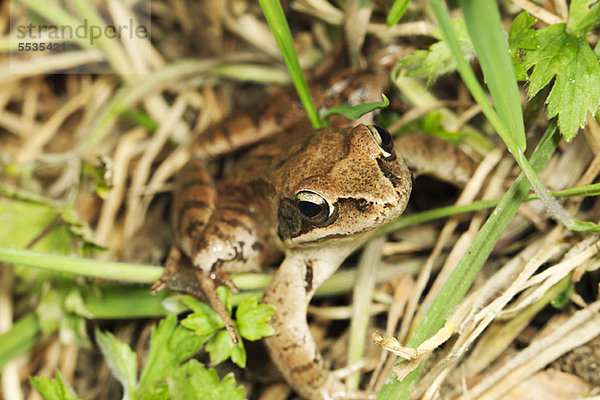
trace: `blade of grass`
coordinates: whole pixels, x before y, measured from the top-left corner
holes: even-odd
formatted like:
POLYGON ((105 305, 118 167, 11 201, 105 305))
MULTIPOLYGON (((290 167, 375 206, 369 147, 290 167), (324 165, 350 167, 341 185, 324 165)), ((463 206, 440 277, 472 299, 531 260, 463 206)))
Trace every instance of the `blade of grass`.
POLYGON ((398 23, 406 11, 410 0, 395 0, 387 16, 386 21, 386 26, 390 27, 398 23))
POLYGON ((309 91, 308 86, 300 66, 289 27, 279 0, 259 0, 259 3, 269 26, 281 51, 284 61, 290 73, 293 83, 305 109, 312 126, 316 129, 322 127, 323 123, 320 121, 309 91))
POLYGON ((96 47, 94 40, 97 42, 97 47, 100 48, 114 70, 120 75, 130 75, 135 72, 127 55, 123 48, 121 42, 114 38, 111 38, 103 34, 98 35, 91 29, 101 29, 103 33, 108 30, 105 22, 95 9, 91 5, 92 3, 86 0, 72 0, 72 2, 82 17, 84 21, 89 21, 89 28, 86 32, 87 40, 89 40, 91 47, 96 47))
POLYGON ((81 258, 77 258, 37 252, 23 249, 0 246, 0 262, 35 267, 57 272, 69 273, 83 276, 139 283, 151 283, 157 280, 162 273, 163 268, 158 266, 152 266, 103 261, 81 258))
MULTIPOLYGON (((34 0, 16 0, 21 3, 37 14, 55 25, 63 27, 70 27, 73 32, 80 23, 79 19, 69 13, 63 9, 54 6, 54 5, 44 1, 34 0)), ((88 41, 84 38, 77 38, 77 43, 83 48, 88 49, 92 47, 88 41)))
MULTIPOLYGON (((400 217, 394 221, 378 229, 374 236, 375 237, 388 234, 397 230, 439 219, 461 214, 473 212, 491 208, 497 206, 501 199, 492 199, 472 202, 472 203, 459 206, 455 205, 443 207, 400 217)), ((579 187, 571 188, 559 191, 551 191, 550 195, 556 197, 600 196, 600 184, 592 184, 579 187)), ((535 194, 529 194, 523 201, 532 201, 540 198, 535 194)))
MULTIPOLYGON (((371 304, 376 282, 376 273, 378 269, 383 245, 385 241, 384 238, 379 238, 369 242, 365 247, 361 255, 358 265, 355 284, 353 294, 353 301, 347 357, 347 363, 350 364, 361 359, 364 355, 365 339, 367 334, 368 324, 370 317, 369 311, 371 304)), ((347 378, 347 385, 353 389, 358 389, 360 373, 356 372, 347 378)))
POLYGON ((38 319, 34 314, 29 314, 16 322, 10 330, 0 335, 0 371, 4 366, 5 364, 14 358, 23 353, 33 346, 41 332, 38 319))
POLYGON ((526 147, 526 141, 519 92, 511 60, 509 56, 508 43, 505 35, 502 29, 500 16, 496 2, 488 1, 481 1, 461 0, 460 3, 469 35, 476 51, 479 62, 486 78, 486 82, 493 100, 494 107, 517 147, 523 152, 526 147))
MULTIPOLYGON (((503 197, 498 205, 480 230, 426 314, 423 320, 416 329, 407 343, 407 347, 415 348, 442 328, 446 319, 464 296, 504 230, 516 213, 521 203, 526 196, 530 185, 524 174, 521 174, 503 197)), ((396 379, 395 375, 391 374, 379 394, 378 399, 385 400, 408 399, 411 387, 418 379, 424 367, 424 362, 419 367, 411 373, 401 382, 396 379)), ((556 129, 556 124, 552 123, 545 133, 532 156, 532 163, 535 171, 541 170, 555 150, 560 137, 556 129)))

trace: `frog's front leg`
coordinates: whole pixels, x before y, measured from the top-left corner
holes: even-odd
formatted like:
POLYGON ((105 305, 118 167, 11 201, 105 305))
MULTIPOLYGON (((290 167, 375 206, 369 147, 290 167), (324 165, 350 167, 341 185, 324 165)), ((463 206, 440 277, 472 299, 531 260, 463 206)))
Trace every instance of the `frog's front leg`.
MULTIPOLYGON (((345 251, 332 250, 330 256, 310 252, 288 253, 265 292, 263 303, 274 305, 277 309, 270 322, 276 333, 264 340, 272 359, 286 380, 301 397, 312 400, 368 398, 365 393, 359 393, 350 390, 337 380, 325 366, 320 353, 309 330, 306 318, 308 305, 315 291, 339 266, 352 250, 345 251)), ((356 247, 356 243, 351 247, 356 247)))

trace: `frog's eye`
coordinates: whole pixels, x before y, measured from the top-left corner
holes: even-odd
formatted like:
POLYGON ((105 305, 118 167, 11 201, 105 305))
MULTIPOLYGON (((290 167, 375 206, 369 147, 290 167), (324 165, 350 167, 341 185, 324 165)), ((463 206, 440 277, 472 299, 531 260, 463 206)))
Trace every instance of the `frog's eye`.
POLYGON ((377 144, 380 148, 383 155, 386 159, 394 156, 393 148, 393 140, 389 132, 385 129, 381 127, 374 125, 368 125, 367 128, 371 134, 377 144))
POLYGON ((306 190, 296 192, 296 206, 298 210, 304 218, 313 223, 324 223, 333 213, 333 207, 331 207, 325 198, 314 192, 306 190))

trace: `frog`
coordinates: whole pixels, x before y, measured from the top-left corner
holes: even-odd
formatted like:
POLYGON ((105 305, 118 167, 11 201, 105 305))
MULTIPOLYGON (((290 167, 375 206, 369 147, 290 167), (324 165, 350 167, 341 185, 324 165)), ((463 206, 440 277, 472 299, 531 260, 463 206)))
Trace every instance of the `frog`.
MULTIPOLYGON (((176 238, 167 258, 165 272, 152 288, 154 293, 165 286, 204 297, 222 317, 234 343, 238 340, 233 323, 216 293, 216 285, 223 284, 236 289, 228 275, 239 272, 260 271, 265 265, 279 264, 261 302, 275 306, 276 310, 269 322, 276 333, 263 339, 272 360, 290 386, 303 398, 311 400, 365 398, 365 393, 349 390, 326 366, 307 325, 307 308, 315 292, 325 280, 335 272, 347 257, 363 245, 377 228, 398 218, 405 210, 412 189, 412 174, 390 133, 367 118, 361 121, 334 120, 329 127, 314 129, 305 117, 303 109, 290 95, 279 93, 274 100, 263 104, 258 111, 238 116, 210 129, 191 145, 191 160, 177 176, 172 219, 176 238), (245 149, 223 168, 222 176, 217 181, 207 166, 208 162, 240 149, 245 149), (182 265, 187 265, 188 275, 181 275, 182 265)), ((363 73, 343 73, 321 85, 316 92, 326 93, 316 101, 327 106, 350 99, 355 103, 376 99, 382 92, 382 77, 368 71, 363 73)), ((403 146, 408 159, 421 156, 410 146, 433 147, 431 143, 408 138, 403 146)), ((453 166, 443 166, 440 170, 453 171, 453 166)))

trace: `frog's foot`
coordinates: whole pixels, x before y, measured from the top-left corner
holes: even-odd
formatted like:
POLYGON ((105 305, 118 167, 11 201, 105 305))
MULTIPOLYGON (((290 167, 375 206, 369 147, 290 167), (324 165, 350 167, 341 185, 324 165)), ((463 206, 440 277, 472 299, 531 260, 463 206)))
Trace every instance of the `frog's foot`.
MULTIPOLYGON (((217 290, 217 276, 212 273, 208 275, 198 268, 195 271, 196 278, 202 289, 207 301, 213 309, 222 319, 225 325, 226 330, 234 344, 238 344, 239 340, 232 320, 225 306, 218 295, 217 290)), ((221 272, 229 280, 231 279, 225 274, 221 272)))
POLYGON ((180 250, 176 246, 172 246, 170 250, 166 261, 164 270, 162 274, 158 280, 153 284, 150 290, 153 295, 157 294, 160 291, 167 287, 172 278, 179 272, 181 264, 182 255, 180 250))
POLYGON ((178 247, 174 246, 170 250, 165 265, 164 271, 160 278, 151 286, 151 293, 155 294, 167 287, 173 290, 190 294, 198 298, 204 298, 223 320, 226 329, 234 345, 240 342, 237 335, 231 318, 225 306, 217 294, 217 282, 223 283, 235 292, 239 291, 228 275, 218 269, 208 274, 198 268, 193 267, 178 247), (194 277, 189 277, 191 271, 194 277))

